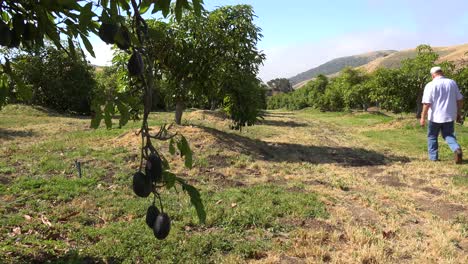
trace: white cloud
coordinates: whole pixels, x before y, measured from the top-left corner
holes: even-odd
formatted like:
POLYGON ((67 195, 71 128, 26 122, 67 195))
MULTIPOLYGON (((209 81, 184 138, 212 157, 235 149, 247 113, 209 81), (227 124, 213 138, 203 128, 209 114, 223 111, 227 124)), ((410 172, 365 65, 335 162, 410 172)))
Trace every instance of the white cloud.
POLYGON ((99 40, 100 41, 94 41, 93 45, 93 49, 96 56, 96 58, 93 58, 85 49, 85 54, 87 59, 91 64, 101 66, 107 66, 111 65, 111 63, 113 56, 113 52, 111 49, 112 45, 108 45, 105 43, 99 40))

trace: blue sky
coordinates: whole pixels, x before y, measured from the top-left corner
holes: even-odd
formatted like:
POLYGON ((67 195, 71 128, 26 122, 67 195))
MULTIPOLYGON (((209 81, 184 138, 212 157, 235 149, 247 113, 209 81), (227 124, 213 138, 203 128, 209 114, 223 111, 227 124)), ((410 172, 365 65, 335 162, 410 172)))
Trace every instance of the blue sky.
MULTIPOLYGON (((333 58, 363 53, 376 50, 391 49, 399 50, 413 48, 422 43, 434 46, 444 46, 468 43, 468 0, 462 0, 347 0, 330 0, 326 1, 302 0, 204 0, 206 10, 212 10, 218 6, 240 4, 247 4, 252 5, 257 15, 256 24, 262 28, 264 37, 258 47, 265 52, 267 58, 260 72, 260 77, 265 81, 279 77, 289 77, 319 65, 333 58)), ((93 38, 98 59, 90 61, 96 64, 104 64, 111 59, 111 53, 108 46, 93 38)))

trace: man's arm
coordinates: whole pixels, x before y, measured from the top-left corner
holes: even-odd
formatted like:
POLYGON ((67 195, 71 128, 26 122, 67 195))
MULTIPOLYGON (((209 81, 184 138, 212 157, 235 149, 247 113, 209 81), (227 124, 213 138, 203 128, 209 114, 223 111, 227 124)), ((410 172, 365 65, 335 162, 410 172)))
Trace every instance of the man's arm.
POLYGON ((423 106, 422 114, 421 115, 420 124, 421 126, 425 126, 427 118, 429 107, 430 109, 431 104, 424 103, 423 106))

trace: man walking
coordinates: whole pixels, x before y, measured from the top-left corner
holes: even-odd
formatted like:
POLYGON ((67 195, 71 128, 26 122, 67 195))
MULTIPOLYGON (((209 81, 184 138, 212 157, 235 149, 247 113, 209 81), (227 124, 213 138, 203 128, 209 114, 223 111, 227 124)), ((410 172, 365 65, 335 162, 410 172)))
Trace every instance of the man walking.
POLYGON ((454 152, 455 164, 462 164, 462 151, 460 146, 457 142, 454 132, 454 121, 461 122, 461 112, 463 105, 463 97, 458 88, 456 82, 445 77, 440 67, 433 67, 430 71, 433 80, 426 85, 424 92, 422 101, 423 105, 423 110, 420 122, 421 126, 424 126, 428 118, 428 147, 429 159, 433 161, 438 161, 438 136, 440 132, 450 148, 454 152))

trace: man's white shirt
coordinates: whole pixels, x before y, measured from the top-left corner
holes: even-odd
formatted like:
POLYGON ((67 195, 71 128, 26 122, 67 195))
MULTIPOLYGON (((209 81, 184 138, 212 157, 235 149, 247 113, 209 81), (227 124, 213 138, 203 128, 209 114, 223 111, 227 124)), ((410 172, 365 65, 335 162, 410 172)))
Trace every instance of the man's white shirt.
POLYGON ((463 97, 455 81, 441 76, 435 78, 425 86, 422 102, 424 104, 431 104, 428 113, 428 120, 432 122, 439 123, 443 123, 455 121, 457 116, 457 101, 463 99, 463 97))

